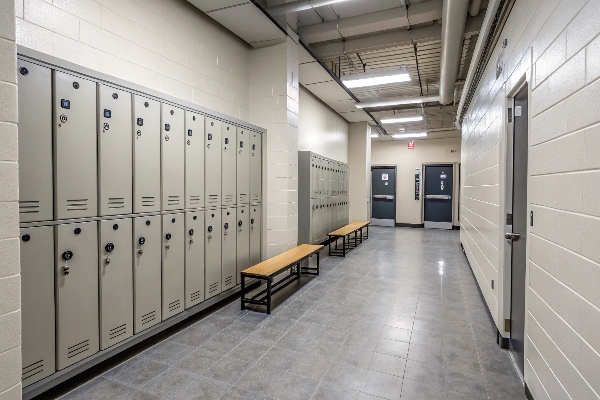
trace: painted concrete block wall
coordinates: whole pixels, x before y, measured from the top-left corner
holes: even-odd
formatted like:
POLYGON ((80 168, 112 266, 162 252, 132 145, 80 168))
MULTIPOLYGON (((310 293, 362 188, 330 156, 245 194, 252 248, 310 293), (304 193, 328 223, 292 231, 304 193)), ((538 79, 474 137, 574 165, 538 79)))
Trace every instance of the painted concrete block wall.
POLYGON ((348 137, 349 169, 349 216, 350 222, 370 220, 371 168, 371 126, 366 122, 350 123, 348 137))
POLYGON ((185 0, 56 0, 52 1, 36 0, 15 0, 17 40, 19 44, 104 73, 148 87, 246 121, 249 115, 248 90, 248 64, 249 46, 185 0))
POLYGON ((348 162, 348 137, 349 123, 337 113, 301 85, 300 90, 300 107, 298 137, 298 149, 301 151, 311 151, 326 157, 346 163, 348 162))
POLYGON ((18 199, 18 153, 17 124, 18 120, 15 28, 15 5, 13 0, 0 0, 0 399, 5 400, 21 399, 21 326, 20 297, 19 230, 18 199))
MULTIPOLYGON (((600 389, 600 256, 600 151, 600 42, 600 0, 517 0, 500 39, 509 39, 504 54, 504 71, 501 78, 495 79, 495 62, 489 64, 463 126, 462 150, 464 183, 461 216, 461 238, 471 265, 493 316, 498 321, 507 318, 505 271, 502 211, 504 204, 502 175, 505 170, 506 125, 504 112, 506 95, 523 75, 528 75, 530 90, 529 206, 535 217, 534 224, 527 233, 529 258, 526 306, 525 380, 536 399, 564 398, 581 399, 599 399, 600 389), (499 278, 495 291, 490 288, 490 279, 499 278)), ((500 50, 496 48, 491 60, 496 60, 500 50)))

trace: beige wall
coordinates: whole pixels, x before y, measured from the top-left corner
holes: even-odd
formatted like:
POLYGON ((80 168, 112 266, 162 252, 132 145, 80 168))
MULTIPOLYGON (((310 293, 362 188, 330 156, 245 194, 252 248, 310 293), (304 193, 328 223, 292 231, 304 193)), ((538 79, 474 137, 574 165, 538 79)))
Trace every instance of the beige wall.
MULTIPOLYGON (((415 172, 416 168, 422 169, 423 164, 430 163, 460 163, 460 152, 461 142, 460 138, 445 139, 415 140, 415 149, 408 149, 408 141, 373 141, 371 145, 371 162, 373 166, 382 165, 397 166, 396 189, 397 196, 396 207, 396 223, 413 224, 422 224, 422 200, 415 200, 415 172), (457 150, 453 154, 452 150, 457 150)), ((455 212, 455 225, 458 217, 455 212)), ((459 182, 454 182, 456 188, 459 182)))
POLYGON ((349 144, 348 148, 349 158, 349 216, 350 222, 370 220, 370 193, 371 171, 371 126, 366 122, 359 122, 357 123, 351 123, 349 127, 349 144))
POLYGON ((507 38, 508 45, 504 51, 504 72, 497 80, 494 67, 501 48, 495 49, 462 127, 463 180, 464 184, 461 214, 461 238, 474 273, 490 310, 503 334, 503 320, 510 317, 510 246, 503 238, 506 206, 504 176, 506 172, 507 128, 505 112, 508 94, 523 76, 529 83, 529 209, 534 212, 534 224, 526 233, 529 257, 526 298, 525 380, 536 400, 553 398, 597 399, 600 392, 600 246, 600 128, 600 47, 599 0, 516 0, 498 43, 507 38), (493 278, 498 284, 492 290, 490 282, 493 278))

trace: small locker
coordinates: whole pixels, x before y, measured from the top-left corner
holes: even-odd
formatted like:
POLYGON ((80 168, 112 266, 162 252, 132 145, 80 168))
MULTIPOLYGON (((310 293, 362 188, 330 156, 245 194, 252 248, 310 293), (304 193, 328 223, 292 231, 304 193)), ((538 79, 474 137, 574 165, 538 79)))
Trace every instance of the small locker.
POLYGON ((249 206, 237 206, 237 212, 236 240, 237 250, 236 255, 237 260, 236 285, 240 283, 240 272, 250 267, 250 225, 249 206))
POLYGON ((254 204, 262 201, 261 195, 262 187, 262 183, 261 179, 262 173, 262 145, 261 134, 257 132, 250 132, 250 143, 251 147, 250 154, 250 202, 254 204))
POLYGON ((21 266, 21 300, 22 342, 22 373, 23 387, 27 386, 48 376, 55 372, 55 315, 54 292, 54 227, 46 227, 24 228, 20 231, 21 236, 20 255, 21 266))
POLYGON ((191 209, 204 208, 204 130, 205 118, 203 115, 187 111, 185 113, 185 166, 185 184, 186 208, 191 209))
POLYGON ((19 150, 19 210, 21 222, 44 221, 53 219, 52 133, 52 83, 51 70, 22 60, 17 60, 18 67, 19 128, 18 132, 19 150))
POLYGON ((236 208, 222 209, 222 212, 222 278, 222 291, 228 290, 236 285, 236 277, 237 271, 236 262, 236 237, 237 217, 236 208))
POLYGON ((95 82, 54 70, 54 125, 55 129, 54 142, 55 190, 54 195, 55 219, 66 219, 96 216, 98 211, 97 206, 97 151, 96 118, 96 86, 95 82))
POLYGON ((207 116, 205 126, 205 201, 205 207, 216 207, 221 206, 221 157, 222 153, 221 148, 221 121, 208 117, 207 116))
POLYGON ((134 333, 136 334, 162 321, 161 315, 162 301, 161 293, 162 287, 161 252, 162 245, 161 232, 161 216, 152 216, 134 218, 134 230, 133 241, 134 255, 133 259, 134 283, 134 333))
POLYGON ((56 364, 58 371, 99 352, 98 278, 98 234, 96 222, 56 225, 55 266, 56 325, 56 364))
POLYGON ((165 320, 183 311, 184 307, 185 277, 184 250, 184 214, 170 214, 168 215, 163 215, 163 231, 162 240, 163 244, 162 255, 162 319, 165 320))
POLYGON ((255 205, 249 207, 250 217, 250 265, 255 265, 261 262, 261 222, 262 224, 261 215, 261 211, 260 206, 255 205))
POLYGON ((184 110, 164 103, 163 102, 161 114, 161 159, 162 205, 162 210, 176 210, 185 208, 184 193, 184 171, 185 167, 184 126, 184 110))
POLYGON ((205 283, 204 279, 205 275, 204 264, 204 241, 202 235, 204 231, 204 211, 186 212, 185 219, 186 242, 185 245, 185 308, 189 308, 200 303, 204 300, 205 283))
POLYGON ((132 247, 132 219, 119 219, 99 221, 99 249, 100 325, 100 349, 103 350, 133 335, 133 290, 132 247))
POLYGON ((249 138, 250 132, 244 128, 238 128, 237 133, 237 197, 238 195, 237 204, 248 204, 250 201, 250 197, 249 193, 250 187, 250 147, 249 138))
POLYGON ((205 295, 206 299, 213 297, 221 292, 221 280, 222 276, 221 265, 221 210, 207 210, 205 214, 205 295))
POLYGON ((160 102, 137 95, 133 95, 133 143, 134 148, 133 177, 133 213, 139 213, 160 211, 161 203, 160 190, 161 192, 160 180, 161 166, 160 162, 161 152, 161 127, 160 102))
POLYGON ((222 123, 222 136, 221 140, 222 152, 222 200, 222 206, 231 206, 236 204, 237 198, 236 178, 237 178, 236 158, 237 140, 237 128, 233 125, 226 123, 222 123))
POLYGON ((132 213, 132 140, 131 136, 132 128, 132 102, 131 93, 116 89, 99 83, 98 88, 98 151, 99 162, 98 166, 99 182, 99 215, 119 215, 132 213))

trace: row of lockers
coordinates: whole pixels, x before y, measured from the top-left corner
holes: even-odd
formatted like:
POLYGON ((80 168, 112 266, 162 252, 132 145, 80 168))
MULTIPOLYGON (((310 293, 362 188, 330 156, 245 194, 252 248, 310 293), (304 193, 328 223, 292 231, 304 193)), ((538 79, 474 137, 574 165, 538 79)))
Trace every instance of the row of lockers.
POLYGON ((116 87, 19 59, 18 63, 19 119, 20 208, 21 222, 57 220, 151 212, 226 207, 238 204, 252 204, 261 202, 261 133, 206 115, 116 87))
POLYGON ((338 196, 347 196, 349 192, 348 164, 327 158, 311 152, 310 159, 310 192, 311 198, 318 198, 338 196))
POLYGON ((336 197, 317 199, 311 199, 310 232, 310 243, 321 243, 328 239, 327 234, 349 223, 349 206, 346 196, 334 196, 336 197))
POLYGON ((260 262, 261 206, 239 206, 231 208, 119 219, 73 223, 21 229, 22 315, 23 387, 31 384, 119 342, 239 284, 240 271, 260 262))

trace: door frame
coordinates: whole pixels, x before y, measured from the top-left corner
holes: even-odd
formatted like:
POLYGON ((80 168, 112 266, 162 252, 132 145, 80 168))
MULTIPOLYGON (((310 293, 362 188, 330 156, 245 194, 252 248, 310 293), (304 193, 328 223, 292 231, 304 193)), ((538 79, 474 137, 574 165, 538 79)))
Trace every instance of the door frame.
POLYGON ((373 169, 378 169, 383 168, 394 169, 395 173, 394 192, 395 207, 394 212, 394 227, 397 223, 398 205, 398 199, 397 195, 398 183, 398 169, 397 164, 371 164, 371 169, 369 193, 370 210, 369 221, 371 221, 373 217, 372 218, 373 197, 372 199, 373 194, 372 189, 373 184, 372 175, 373 169))
POLYGON ((452 165, 453 169, 452 209, 452 225, 453 229, 458 229, 458 216, 460 211, 458 207, 459 206, 460 190, 460 162, 428 162, 422 164, 421 169, 420 197, 421 207, 421 223, 424 228, 425 220, 424 216, 425 202, 424 191, 426 176, 426 166, 452 165))

